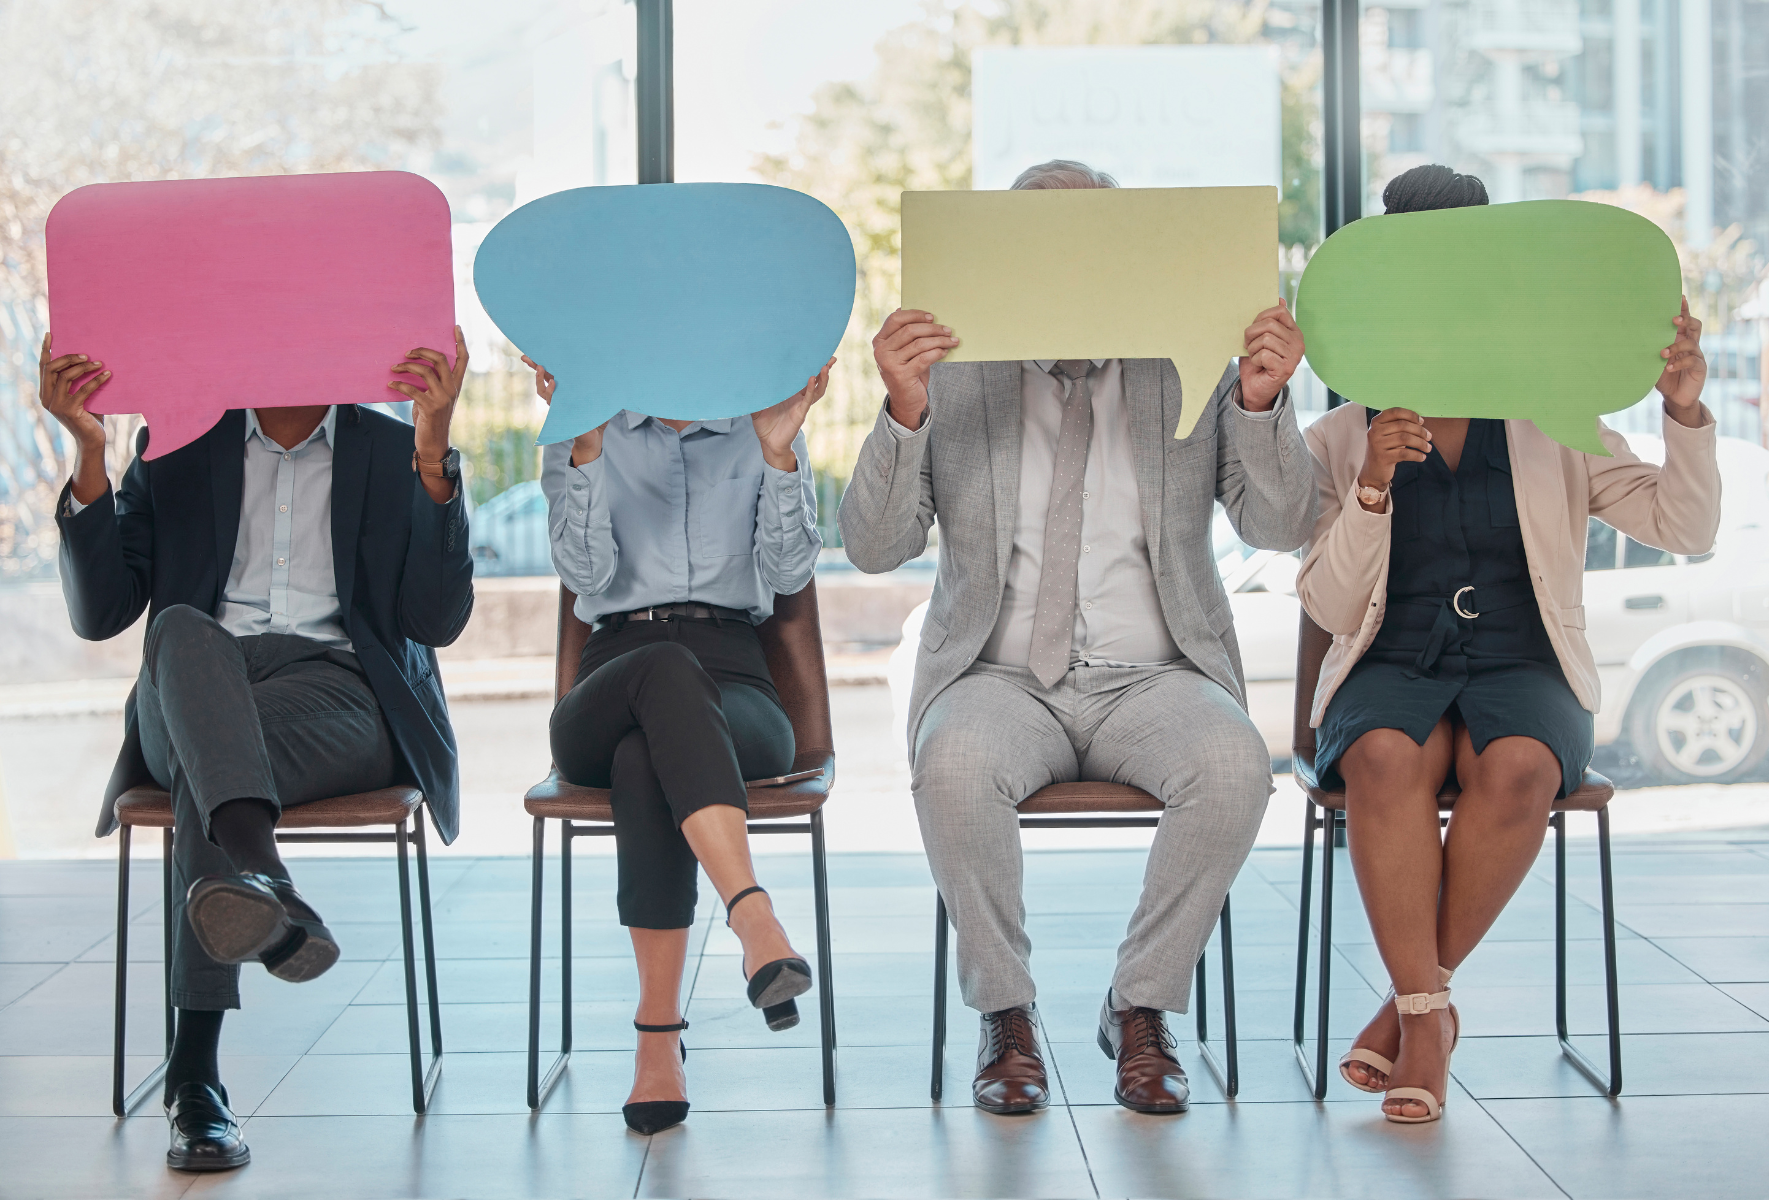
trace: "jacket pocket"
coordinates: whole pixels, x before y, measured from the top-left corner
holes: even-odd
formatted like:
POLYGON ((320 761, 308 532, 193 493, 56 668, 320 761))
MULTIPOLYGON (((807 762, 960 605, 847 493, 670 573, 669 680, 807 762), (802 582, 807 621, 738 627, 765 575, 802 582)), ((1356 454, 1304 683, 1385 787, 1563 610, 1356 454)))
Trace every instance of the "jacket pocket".
POLYGON ((757 506, 763 477, 759 474, 718 481, 710 485, 698 496, 691 499, 690 525, 692 548, 696 554, 707 557, 747 556, 754 552, 757 506))
POLYGON ((1206 621, 1212 633, 1219 637, 1223 636, 1234 624, 1234 615, 1231 603, 1225 598, 1207 612, 1206 621))
POLYGON ((948 633, 946 626, 930 615, 925 618, 922 625, 920 637, 921 647, 929 653, 937 652, 947 637, 948 633))
POLYGON ((1562 625, 1571 628, 1582 630, 1586 629, 1586 618, 1584 605, 1560 609, 1560 616, 1562 625))

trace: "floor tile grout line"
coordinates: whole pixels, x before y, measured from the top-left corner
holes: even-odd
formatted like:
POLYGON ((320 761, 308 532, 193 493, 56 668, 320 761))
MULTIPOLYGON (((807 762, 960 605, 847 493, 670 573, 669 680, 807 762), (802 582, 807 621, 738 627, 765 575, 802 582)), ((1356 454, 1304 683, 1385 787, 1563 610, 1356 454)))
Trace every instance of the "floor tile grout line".
MULTIPOLYGON (((1063 1097, 1063 1110, 1070 1123, 1094 1194, 1095 1200, 1099 1200, 1101 1193, 1091 1167, 1091 1162, 1073 1110, 1074 1106, 1071 1101, 1054 1044, 1046 1036, 1044 1044, 1063 1097)), ((1040 1030, 1045 1029, 1041 1014, 1038 1021, 1040 1030)))
POLYGON ((641 1159, 632 1194, 636 1199, 642 1187, 645 1171, 648 1164, 649 1156, 655 1143, 655 1135, 650 1135, 645 1138, 645 1146, 641 1159))
POLYGON ((1483 1114, 1496 1125, 1507 1138, 1567 1200, 1572 1200, 1572 1195, 1521 1143, 1507 1126, 1477 1097, 1457 1080, 1457 1086, 1461 1087, 1464 1093, 1475 1106, 1480 1108, 1483 1114))

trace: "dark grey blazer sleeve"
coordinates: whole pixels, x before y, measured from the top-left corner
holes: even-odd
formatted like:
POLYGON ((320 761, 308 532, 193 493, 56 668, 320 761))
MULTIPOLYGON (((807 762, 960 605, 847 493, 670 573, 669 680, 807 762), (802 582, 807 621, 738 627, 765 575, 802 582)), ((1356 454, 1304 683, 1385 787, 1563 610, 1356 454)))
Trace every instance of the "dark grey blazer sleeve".
POLYGON ((935 519, 931 465, 927 446, 936 417, 931 408, 918 431, 905 438, 892 431, 886 409, 882 405, 875 426, 862 444, 854 470, 838 510, 838 523, 848 558, 858 570, 869 573, 887 572, 920 555, 927 548, 928 532, 935 519))
POLYGON ((71 508, 71 478, 56 501, 55 516, 61 539, 59 554, 61 583, 72 627, 80 638, 97 641, 111 638, 129 628, 148 606, 151 594, 153 547, 152 494, 143 457, 149 435, 144 427, 138 435, 136 457, 126 471, 120 489, 107 491, 76 515, 71 508))
POLYGON ((1290 552, 1304 544, 1312 531, 1318 500, 1312 457, 1297 423, 1288 385, 1280 394, 1272 416, 1263 418, 1248 414, 1237 404, 1238 371, 1232 362, 1217 387, 1218 453, 1217 495, 1241 540, 1257 548, 1290 552))

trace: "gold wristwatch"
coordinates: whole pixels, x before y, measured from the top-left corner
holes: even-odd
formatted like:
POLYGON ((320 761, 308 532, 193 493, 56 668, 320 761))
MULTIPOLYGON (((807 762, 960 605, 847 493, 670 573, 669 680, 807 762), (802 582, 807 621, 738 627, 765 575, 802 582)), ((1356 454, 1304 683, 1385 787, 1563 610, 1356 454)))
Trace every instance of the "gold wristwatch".
POLYGON ((1356 488, 1355 495, 1362 505, 1373 506, 1381 504, 1389 493, 1389 486, 1379 489, 1359 484, 1356 488))

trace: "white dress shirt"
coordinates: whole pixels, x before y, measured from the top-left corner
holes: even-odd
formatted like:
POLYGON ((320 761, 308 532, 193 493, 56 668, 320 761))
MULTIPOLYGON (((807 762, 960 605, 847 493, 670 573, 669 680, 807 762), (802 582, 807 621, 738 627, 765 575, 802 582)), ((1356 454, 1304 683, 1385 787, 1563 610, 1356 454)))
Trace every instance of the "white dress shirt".
POLYGON ((339 649, 352 649, 344 628, 336 586, 331 525, 333 453, 336 407, 332 405, 320 425, 299 445, 285 449, 262 432, 254 409, 247 409, 239 529, 223 598, 215 619, 229 632, 240 637, 271 633, 300 635, 339 649))
MULTIPOLYGON (((336 587, 331 527, 333 442, 337 408, 331 405, 320 425, 300 445, 286 450, 263 433, 254 409, 245 409, 246 425, 239 529, 222 602, 215 618, 230 634, 241 637, 270 633, 300 635, 339 649, 354 649, 344 629, 336 587)), ((76 515, 87 506, 69 496, 70 511, 76 515)))
MULTIPOLYGON (((1121 359, 1095 360, 1089 376, 1094 422, 1089 444, 1082 503, 1082 550, 1077 567, 1076 605, 1070 653, 1071 665, 1138 666, 1170 663, 1182 657, 1163 615, 1146 541, 1136 477, 1129 410, 1124 395, 1121 359)), ((986 663, 1024 668, 1028 666, 1041 571, 1044 536, 1064 404, 1073 382, 1050 373, 1057 360, 1022 361, 1022 441, 1016 524, 998 621, 978 657, 986 663)), ((904 438, 913 432, 888 417, 893 434, 904 438)), ((1241 414, 1252 419, 1270 419, 1277 410, 1266 412, 1241 414)))

